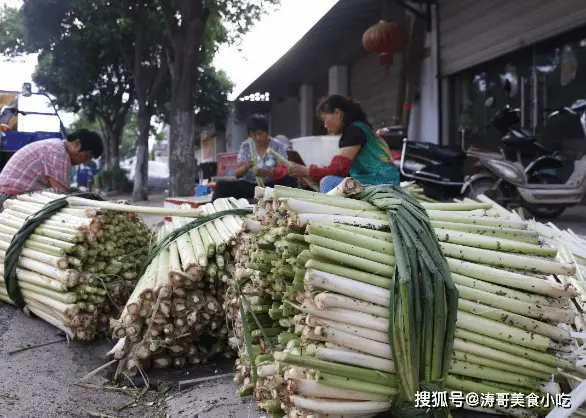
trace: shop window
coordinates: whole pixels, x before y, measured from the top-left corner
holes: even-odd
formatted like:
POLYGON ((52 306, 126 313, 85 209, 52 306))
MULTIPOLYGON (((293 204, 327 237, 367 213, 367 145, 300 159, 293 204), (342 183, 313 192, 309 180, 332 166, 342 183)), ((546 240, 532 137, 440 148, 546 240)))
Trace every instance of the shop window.
POLYGON ((497 110, 508 103, 511 107, 520 109, 521 122, 520 126, 535 134, 540 142, 551 149, 566 150, 577 150, 578 158, 586 151, 586 143, 581 125, 566 114, 551 117, 552 112, 565 106, 570 106, 576 101, 586 99, 586 36, 584 28, 530 47, 525 48, 459 73, 452 78, 453 107, 451 114, 453 131, 452 136, 456 138, 461 129, 465 129, 469 143, 483 148, 496 149, 500 143, 500 134, 493 128, 486 126, 497 110), (506 97, 502 84, 507 78, 512 86, 512 97, 506 97), (486 108, 484 105, 487 97, 494 97, 494 108, 486 108))
POLYGON ((554 147, 564 142, 566 149, 584 148, 583 132, 577 119, 569 114, 562 112, 554 117, 550 117, 551 113, 560 108, 573 105, 576 101, 586 99, 586 39, 566 38, 535 47, 535 68, 538 75, 538 88, 540 95, 538 102, 538 113, 537 126, 545 144, 554 147))
POLYGON ((523 126, 530 122, 530 115, 525 111, 528 107, 527 100, 527 85, 531 72, 532 57, 529 52, 525 51, 514 55, 501 58, 465 71, 455 76, 454 83, 455 107, 455 117, 454 126, 458 132, 454 132, 454 136, 464 131, 469 145, 496 150, 499 145, 501 136, 498 131, 489 125, 491 120, 499 110, 507 104, 512 107, 522 109, 523 126), (512 86, 511 97, 507 97, 503 87, 505 80, 509 80, 512 86), (492 98, 493 105, 487 108, 486 103, 488 98, 492 98))

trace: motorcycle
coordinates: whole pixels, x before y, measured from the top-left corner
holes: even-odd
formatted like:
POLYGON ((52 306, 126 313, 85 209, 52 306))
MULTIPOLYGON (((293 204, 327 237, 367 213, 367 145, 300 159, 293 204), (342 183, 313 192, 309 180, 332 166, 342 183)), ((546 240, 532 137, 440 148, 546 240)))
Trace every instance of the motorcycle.
MULTIPOLYGON (((483 155, 479 153, 473 153, 486 170, 482 175, 475 178, 471 178, 463 189, 468 197, 473 198, 483 193, 505 207, 512 208, 521 207, 526 209, 535 216, 543 218, 555 218, 562 214, 566 208, 579 204, 586 193, 586 155, 579 160, 575 161, 573 172, 564 184, 557 177, 540 170, 554 166, 561 167, 562 161, 552 156, 543 156, 538 158, 525 167, 520 160, 511 161, 504 158, 496 158, 492 155, 483 155)), ((569 107, 565 107, 554 112, 550 116, 564 112, 573 117, 573 121, 580 124, 580 132, 586 140, 586 100, 579 100, 569 107)), ((515 136, 511 143, 519 150, 528 143, 535 143, 534 137, 522 137, 515 136)), ((505 89, 509 95, 510 89, 505 83, 505 89)))
MULTIPOLYGON (((507 161, 520 163, 528 178, 529 183, 544 184, 557 184, 562 183, 558 175, 558 170, 564 166, 566 162, 564 157, 555 151, 549 149, 538 142, 536 137, 526 129, 514 127, 520 123, 519 109, 512 109, 507 103, 491 120, 487 125, 496 128, 502 135, 502 145, 497 153, 488 153, 471 148, 466 151, 465 139, 462 135, 462 150, 465 150, 468 156, 476 160, 476 167, 480 168, 479 172, 467 179, 461 191, 462 195, 472 198, 493 189, 500 180, 494 178, 494 174, 483 166, 481 161, 487 159, 507 161)), ((553 112, 548 116, 549 120, 567 109, 563 108, 553 112)), ((491 107, 495 100, 491 97, 485 103, 485 107, 491 107)), ((508 95, 510 92, 510 85, 507 80, 504 87, 508 95)))
POLYGON ((438 145, 428 142, 423 142, 408 140, 406 131, 401 126, 383 128, 377 132, 387 143, 392 150, 401 149, 401 153, 394 151, 393 154, 398 154, 394 162, 400 173, 401 181, 414 181, 422 188, 427 196, 437 200, 441 200, 460 196, 465 180, 464 172, 467 156, 465 152, 455 147, 438 145))

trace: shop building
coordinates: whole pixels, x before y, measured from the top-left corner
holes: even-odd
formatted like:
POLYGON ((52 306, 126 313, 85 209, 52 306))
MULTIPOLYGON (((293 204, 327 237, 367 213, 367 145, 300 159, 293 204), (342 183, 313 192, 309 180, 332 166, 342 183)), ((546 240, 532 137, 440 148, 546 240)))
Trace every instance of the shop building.
POLYGON ((498 109, 508 102, 513 107, 521 109, 522 126, 537 135, 543 143, 579 158, 586 150, 586 144, 579 134, 562 123, 548 124, 548 116, 554 110, 586 98, 586 5, 583 0, 340 0, 306 35, 277 62, 242 92, 235 104, 236 110, 227 129, 227 149, 234 152, 245 137, 244 120, 251 112, 261 110, 270 116, 272 135, 283 134, 291 138, 325 133, 313 113, 320 97, 333 93, 346 94, 362 104, 375 128, 398 124, 394 117, 399 104, 398 96, 402 55, 395 53, 393 65, 387 69, 380 67, 377 56, 364 51, 361 40, 364 31, 382 18, 406 25, 412 17, 425 20, 427 29, 409 126, 409 139, 459 146, 461 129, 466 129, 466 137, 476 145, 496 149, 500 140, 499 133, 486 125, 498 109), (513 86, 512 97, 507 98, 502 85, 507 78, 513 86), (485 100, 494 97, 494 108, 485 108, 485 100))
POLYGON ((263 110, 270 116, 271 134, 275 136, 281 134, 289 138, 326 134, 325 129, 315 115, 316 106, 321 98, 334 93, 350 96, 363 106, 375 128, 394 124, 393 117, 397 104, 397 91, 399 87, 399 74, 402 56, 395 53, 393 64, 387 68, 380 65, 378 56, 365 51, 362 44, 362 34, 385 15, 388 20, 404 25, 408 23, 404 7, 394 0, 341 0, 316 23, 301 39, 274 64, 241 93, 234 103, 234 110, 227 128, 227 150, 236 151, 245 137, 245 118, 256 111, 263 110))
POLYGON ((573 131, 565 124, 548 117, 555 110, 586 98, 586 4, 580 0, 518 0, 514 1, 500 0, 481 1, 467 0, 439 0, 439 53, 440 71, 444 96, 438 111, 442 112, 442 142, 453 144, 457 142, 458 132, 464 128, 479 145, 495 147, 500 139, 498 133, 486 125, 497 110, 507 103, 521 110, 522 126, 537 135, 541 142, 569 154, 573 152, 580 157, 586 150, 586 145, 578 132, 573 131), (512 97, 507 98, 502 85, 506 78, 512 83, 512 97), (495 108, 486 108, 484 104, 488 97, 495 97, 495 108))

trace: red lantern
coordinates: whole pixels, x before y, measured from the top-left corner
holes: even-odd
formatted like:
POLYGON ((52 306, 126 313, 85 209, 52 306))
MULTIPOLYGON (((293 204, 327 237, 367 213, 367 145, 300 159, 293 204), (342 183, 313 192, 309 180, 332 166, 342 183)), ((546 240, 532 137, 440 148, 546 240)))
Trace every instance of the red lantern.
POLYGON ((407 44, 409 35, 406 28, 391 22, 382 20, 369 28, 363 35, 362 40, 365 50, 371 53, 375 53, 380 54, 380 64, 387 67, 393 63, 393 53, 400 52, 404 50, 407 44))

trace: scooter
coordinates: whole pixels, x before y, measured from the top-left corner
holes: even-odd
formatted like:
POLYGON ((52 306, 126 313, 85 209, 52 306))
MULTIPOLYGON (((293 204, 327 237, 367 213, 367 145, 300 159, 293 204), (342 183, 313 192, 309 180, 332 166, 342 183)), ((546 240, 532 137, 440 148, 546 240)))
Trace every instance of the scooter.
MULTIPOLYGON (((538 142, 536 137, 531 132, 524 128, 519 127, 521 120, 519 116, 521 109, 513 109, 508 104, 497 113, 486 126, 495 128, 502 136, 502 146, 498 148, 504 159, 511 161, 519 161, 527 168, 528 172, 536 172, 547 173, 553 176, 557 175, 557 169, 564 165, 564 157, 559 154, 555 151, 549 149, 538 142)), ((492 108, 494 104, 494 97, 489 97, 485 104, 485 107, 492 108)), ((505 91, 510 92, 510 83, 508 79, 505 82, 505 91)), ((548 120, 560 113, 556 111, 550 114, 548 120)), ((467 151, 463 142, 462 150, 467 151)))
MULTIPOLYGON (((493 184, 496 180, 491 172, 482 167, 478 159, 485 159, 502 160, 521 163, 531 183, 547 183, 557 184, 563 182, 559 179, 558 170, 565 165, 565 158, 556 152, 549 149, 539 143, 534 135, 526 129, 514 127, 520 123, 519 115, 520 109, 513 109, 508 104, 497 113, 486 126, 491 126, 497 129, 502 135, 502 145, 497 153, 488 153, 471 148, 466 149, 465 138, 463 134, 461 138, 462 148, 470 158, 477 159, 476 167, 481 169, 474 175, 467 179, 461 191, 463 195, 473 198, 493 188, 493 184)), ((566 107, 550 114, 548 119, 552 118, 561 112, 566 111, 566 107)), ((491 96, 485 103, 485 107, 492 107, 494 100, 491 96)), ((507 79, 504 87, 506 91, 510 93, 510 84, 507 79)))
POLYGON ((440 200, 459 196, 464 183, 464 169, 467 156, 465 152, 455 147, 438 145, 428 142, 411 141, 407 139, 407 133, 401 126, 385 127, 376 133, 387 142, 393 153, 398 155, 394 162, 400 173, 401 181, 414 181, 423 189, 425 194, 433 199, 440 200), (401 149, 400 153, 395 150, 401 149))
MULTIPOLYGON (((525 168, 521 161, 509 161, 503 158, 493 158, 489 155, 477 155, 478 160, 487 170, 486 177, 470 179, 467 196, 473 197, 483 193, 505 207, 521 207, 526 209, 535 216, 545 218, 555 218, 562 214, 567 207, 578 205, 586 194, 586 155, 576 161, 571 175, 565 183, 558 181, 552 182, 550 177, 545 176, 538 171, 539 166, 538 162, 525 168)), ((559 110, 558 112, 566 112, 574 116, 574 120, 581 125, 581 130, 586 140, 586 100, 579 100, 571 106, 559 110)))

